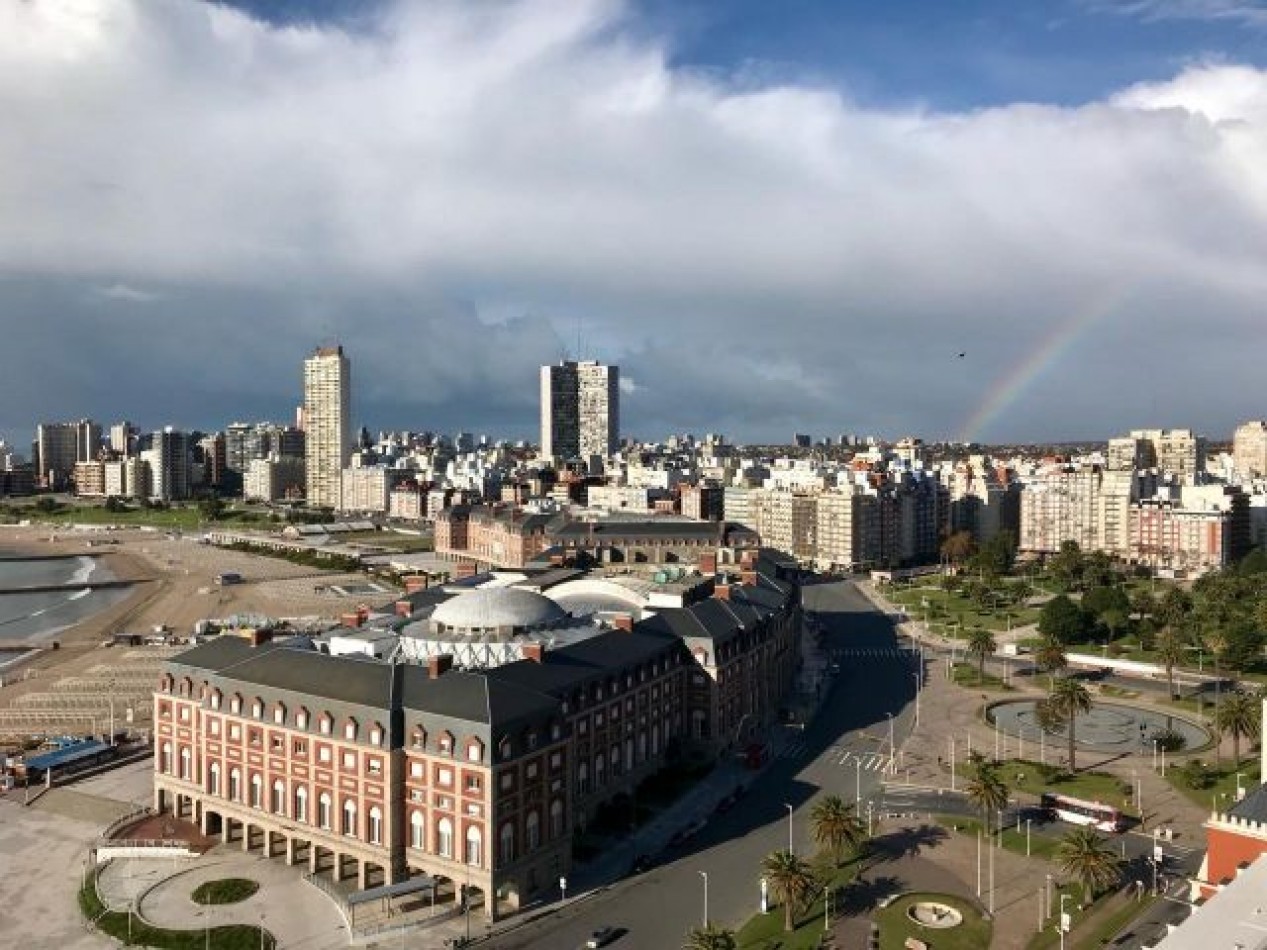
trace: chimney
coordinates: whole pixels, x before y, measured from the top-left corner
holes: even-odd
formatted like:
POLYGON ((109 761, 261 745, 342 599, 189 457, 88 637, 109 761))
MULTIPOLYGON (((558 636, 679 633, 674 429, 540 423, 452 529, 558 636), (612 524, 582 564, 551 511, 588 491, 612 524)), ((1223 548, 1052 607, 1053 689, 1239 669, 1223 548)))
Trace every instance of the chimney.
POLYGON ((546 648, 544 644, 540 642, 526 642, 521 645, 520 651, 522 658, 540 664, 544 662, 544 656, 546 648))
POLYGON ((427 589, 429 582, 428 575, 423 574, 411 575, 404 578, 404 585, 406 593, 414 593, 418 591, 427 589))
POLYGON ((731 587, 730 583, 718 583, 714 585, 713 597, 720 600, 729 601, 731 598, 731 587))
POLYGON ((428 658, 427 662, 428 674, 430 680, 438 679, 452 668, 453 662, 453 658, 452 654, 438 654, 428 658))
POLYGON ((408 618, 413 612, 412 602, 406 599, 395 601, 394 607, 396 616, 404 618, 408 618))
POLYGON ((262 645, 271 641, 273 637, 272 631, 263 629, 251 629, 248 635, 251 647, 257 647, 262 645))
POLYGON ((757 572, 754 570, 742 570, 740 573, 741 584, 749 586, 757 586, 757 572))
POLYGON ((614 628, 626 632, 632 632, 634 623, 633 618, 631 614, 621 614, 613 617, 612 622, 614 628))
POLYGON ((701 574, 706 575, 716 574, 717 570, 717 553, 714 551, 701 555, 699 563, 699 567, 701 574))
POLYGON ((342 614, 340 620, 343 626, 354 628, 359 628, 362 624, 364 618, 357 612, 348 613, 342 614))

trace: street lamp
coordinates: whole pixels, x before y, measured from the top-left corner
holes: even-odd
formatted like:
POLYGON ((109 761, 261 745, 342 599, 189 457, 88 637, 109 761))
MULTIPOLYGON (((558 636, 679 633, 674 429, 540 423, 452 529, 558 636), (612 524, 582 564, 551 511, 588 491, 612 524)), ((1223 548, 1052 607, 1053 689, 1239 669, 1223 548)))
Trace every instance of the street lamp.
POLYGON ((1060 946, 1062 950, 1065 945, 1065 934, 1066 930, 1065 923, 1065 914, 1064 910, 1065 902, 1069 897, 1068 893, 1062 892, 1060 896, 1060 914, 1058 922, 1058 927, 1060 934, 1060 946))
POLYGON ((1026 818, 1026 855, 1028 858, 1031 854, 1031 830, 1032 818, 1026 818))
POLYGON ((894 718, 892 712, 886 712, 885 714, 888 720, 889 743, 890 749, 889 768, 890 774, 894 767, 894 762, 896 754, 894 740, 894 718))
POLYGON ((703 880, 703 929, 708 930, 709 915, 708 910, 708 873, 702 870, 698 872, 701 876, 703 880))
POLYGON ((824 888, 824 930, 826 933, 830 928, 829 909, 829 900, 830 888, 826 885, 824 888))
POLYGON ((920 702, 921 680, 920 673, 917 671, 912 674, 915 684, 915 724, 918 726, 920 718, 920 702))
POLYGON ((856 774, 856 805, 860 806, 861 802, 860 779, 862 761, 860 758, 855 760, 856 774))
POLYGON ((784 803, 784 807, 788 810, 788 850, 789 854, 794 854, 793 835, 793 814, 794 810, 792 804, 784 803))

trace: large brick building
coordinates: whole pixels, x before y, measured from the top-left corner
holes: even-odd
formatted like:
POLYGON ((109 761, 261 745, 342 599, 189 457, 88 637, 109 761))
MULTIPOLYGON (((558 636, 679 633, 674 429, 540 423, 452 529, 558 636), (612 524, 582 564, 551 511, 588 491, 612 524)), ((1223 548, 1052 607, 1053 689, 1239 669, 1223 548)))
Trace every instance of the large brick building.
POLYGON ((573 831, 586 825, 599 807, 682 755, 712 758, 743 746, 776 716, 794 680, 800 619, 798 589, 775 575, 782 566, 753 558, 741 577, 715 586, 715 596, 686 607, 670 609, 558 649, 525 641, 522 660, 485 670, 452 670, 448 656, 431 657, 426 665, 394 665, 322 654, 306 642, 258 643, 224 636, 173 658, 155 695, 155 808, 197 821, 205 831, 336 880, 355 879, 358 890, 425 874, 435 882, 440 901, 464 891, 493 918, 544 892, 570 868, 573 831))

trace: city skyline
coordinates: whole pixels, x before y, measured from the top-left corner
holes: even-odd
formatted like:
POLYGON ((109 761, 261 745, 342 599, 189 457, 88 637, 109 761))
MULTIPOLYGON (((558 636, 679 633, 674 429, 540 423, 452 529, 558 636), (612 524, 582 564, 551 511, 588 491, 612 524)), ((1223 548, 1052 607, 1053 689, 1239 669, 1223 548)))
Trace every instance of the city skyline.
POLYGON ((721 431, 742 442, 783 441, 796 431, 1022 442, 1102 438, 1140 426, 1188 427, 1218 439, 1265 411, 1256 397, 1262 343, 1260 254, 1267 237, 1261 202, 1267 99, 1261 41, 1267 7, 1229 0, 1064 0, 1035 13, 981 0, 934 14, 916 5, 793 4, 777 17, 757 3, 338 3, 331 0, 226 6, 181 0, 154 3, 57 0, 0 11, 0 88, 12 103, 4 123, 0 307, 6 318, 0 436, 22 447, 39 421, 132 418, 149 427, 219 428, 235 419, 288 419, 297 401, 293 355, 338 338, 358 359, 355 425, 535 437, 536 369, 565 357, 621 365, 623 434, 721 431))

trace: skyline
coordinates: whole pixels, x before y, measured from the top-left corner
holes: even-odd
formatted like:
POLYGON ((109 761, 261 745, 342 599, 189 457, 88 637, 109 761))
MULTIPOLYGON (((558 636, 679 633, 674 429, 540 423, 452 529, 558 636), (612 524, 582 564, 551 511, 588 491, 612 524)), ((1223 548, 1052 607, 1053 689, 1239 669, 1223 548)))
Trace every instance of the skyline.
POLYGON ((1261 52, 1267 5, 1229 0, 1074 0, 1045 6, 1046 16, 975 0, 954 17, 898 2, 884 11, 804 1, 777 18, 758 4, 562 2, 336 4, 332 2, 219 6, 191 1, 58 0, 0 10, 1 171, 0 312, 6 313, 0 436, 22 446, 37 422, 86 416, 205 429, 237 419, 288 419, 300 398, 300 357, 321 342, 341 341, 357 365, 354 424, 534 438, 537 370, 566 356, 621 366, 623 435, 719 431, 742 443, 845 432, 1018 442, 1100 438, 1139 427, 1191 428, 1217 439, 1266 410, 1257 396, 1263 342, 1261 253, 1267 246, 1267 77, 1261 52))

